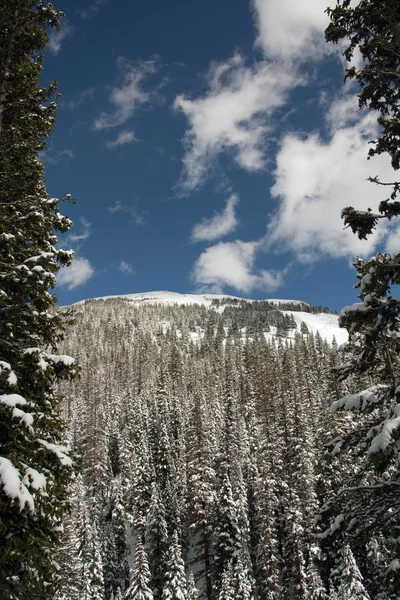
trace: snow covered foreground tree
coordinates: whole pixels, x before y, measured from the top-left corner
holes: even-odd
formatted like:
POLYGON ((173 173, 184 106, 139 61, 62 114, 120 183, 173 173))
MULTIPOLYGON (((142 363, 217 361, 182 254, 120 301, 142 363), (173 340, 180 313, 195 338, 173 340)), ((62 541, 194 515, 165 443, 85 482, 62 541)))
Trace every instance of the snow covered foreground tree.
MULTIPOLYGON (((362 454, 367 460, 354 469, 353 474, 326 506, 327 513, 341 511, 330 529, 331 533, 340 529, 351 541, 352 547, 361 556, 372 543, 380 545, 380 567, 385 585, 392 579, 396 588, 396 570, 400 566, 398 537, 400 500, 399 444, 400 436, 400 356, 400 299, 393 297, 394 287, 400 283, 400 252, 392 254, 378 254, 366 261, 358 258, 356 264, 360 302, 343 309, 339 323, 349 331, 348 360, 337 370, 340 380, 355 374, 367 375, 369 389, 347 396, 333 404, 332 411, 359 411, 362 415, 357 427, 341 438, 335 440, 334 453, 347 448, 353 456, 362 454)), ((326 10, 332 20, 326 31, 326 39, 335 43, 344 40, 348 45, 344 53, 345 58, 349 63, 357 50, 364 59, 346 70, 345 79, 356 79, 361 89, 358 95, 360 109, 367 108, 378 111, 376 139, 369 142, 368 158, 383 154, 389 155, 394 172, 400 169, 400 3, 396 0, 362 0, 356 4, 348 0, 338 0, 335 8, 326 10)), ((371 177, 370 182, 390 191, 390 196, 381 202, 377 212, 372 210, 358 211, 349 206, 341 212, 345 223, 361 239, 367 239, 381 219, 389 220, 389 227, 395 227, 391 219, 400 216, 400 202, 396 199, 400 190, 400 181, 383 182, 377 177, 371 177)), ((376 586, 375 594, 382 593, 382 587, 376 586)))
POLYGON ((54 354, 56 344, 62 336, 62 318, 51 310, 57 298, 47 290, 54 288, 56 271, 71 260, 71 253, 56 249, 57 238, 55 232, 66 232, 72 223, 60 214, 57 199, 50 198, 46 191, 43 166, 38 160, 38 152, 46 148, 46 138, 51 135, 55 112, 55 103, 51 100, 57 90, 54 83, 47 89, 39 87, 43 55, 48 38, 47 28, 59 28, 59 15, 47 0, 3 0, 0 6, 0 362, 0 597, 15 600, 46 599, 53 595, 54 548, 58 538, 62 514, 66 505, 66 486, 71 468, 71 460, 61 443, 63 428, 54 388, 56 381, 74 374, 73 358, 54 354))

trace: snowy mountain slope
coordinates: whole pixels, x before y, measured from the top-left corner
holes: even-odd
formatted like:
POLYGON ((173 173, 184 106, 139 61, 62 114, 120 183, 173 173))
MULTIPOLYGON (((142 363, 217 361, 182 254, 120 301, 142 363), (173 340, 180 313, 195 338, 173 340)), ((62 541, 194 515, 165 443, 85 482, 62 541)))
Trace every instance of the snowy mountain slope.
POLYGON ((115 299, 119 298, 137 303, 144 303, 149 304, 154 303, 158 303, 186 305, 191 304, 203 305, 209 307, 214 299, 219 300, 226 298, 230 298, 238 300, 242 300, 243 299, 234 296, 213 294, 204 294, 200 295, 192 294, 183 294, 164 290, 164 291, 145 292, 132 294, 108 296, 85 300, 75 303, 79 305, 89 300, 102 300, 115 299))
MULTIPOLYGON (((98 300, 121 299, 137 304, 196 305, 202 305, 210 309, 214 300, 218 300, 231 299, 235 301, 259 302, 255 300, 239 298, 235 296, 218 294, 183 294, 164 290, 131 294, 108 296, 80 301, 74 305, 81 305, 91 300, 98 300)), ((334 337, 339 345, 347 341, 348 336, 346 330, 339 328, 337 315, 324 313, 314 314, 307 312, 287 310, 280 311, 289 316, 293 316, 299 332, 302 321, 306 324, 311 333, 319 332, 322 338, 327 340, 330 344, 334 337)), ((270 303, 279 305, 286 304, 297 304, 307 307, 307 303, 298 300, 278 299, 264 299, 270 303)), ((220 312, 224 311, 224 305, 215 308, 220 312)), ((293 339, 295 330, 292 330, 288 337, 293 339)), ((272 339, 273 335, 265 334, 272 339)))
MULTIPOLYGON (((107 296, 84 300, 77 302, 76 305, 92 300, 104 300, 121 298, 122 299, 138 303, 158 303, 186 305, 191 304, 203 305, 208 307, 212 305, 213 300, 219 300, 228 299, 251 302, 258 302, 248 298, 242 298, 235 296, 223 294, 185 294, 163 290, 164 291, 156 291, 131 294, 107 296)), ((287 303, 307 305, 307 303, 298 300, 276 299, 269 299, 267 298, 263 300, 275 304, 283 304, 287 303)))
POLYGON ((314 314, 305 312, 289 311, 281 311, 285 314, 292 315, 296 322, 298 331, 300 329, 301 321, 305 322, 310 332, 315 334, 318 331, 322 338, 331 343, 334 337, 339 346, 341 344, 348 340, 348 335, 346 330, 339 327, 338 322, 338 315, 324 313, 314 314))

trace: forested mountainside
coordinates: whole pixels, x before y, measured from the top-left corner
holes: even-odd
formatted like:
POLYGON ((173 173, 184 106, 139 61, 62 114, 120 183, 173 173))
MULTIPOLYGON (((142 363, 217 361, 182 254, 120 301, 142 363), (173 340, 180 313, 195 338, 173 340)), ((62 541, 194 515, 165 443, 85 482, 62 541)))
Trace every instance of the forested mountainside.
POLYGON ((148 302, 126 298, 87 301, 74 307, 75 323, 68 331, 62 352, 77 358, 81 371, 80 379, 62 386, 67 440, 76 456, 76 473, 71 486, 71 511, 64 524, 63 545, 58 557, 60 584, 57 600, 163 599, 262 600, 397 598, 385 576, 392 540, 335 535, 337 514, 330 512, 329 497, 342 485, 367 480, 360 459, 331 450, 330 442, 351 428, 354 416, 333 415, 328 407, 360 385, 360 379, 338 383, 331 369, 341 361, 333 334, 338 318, 301 303, 247 302, 208 297, 203 303, 148 302), (316 331, 318 320, 322 331, 329 326, 329 343, 316 331))

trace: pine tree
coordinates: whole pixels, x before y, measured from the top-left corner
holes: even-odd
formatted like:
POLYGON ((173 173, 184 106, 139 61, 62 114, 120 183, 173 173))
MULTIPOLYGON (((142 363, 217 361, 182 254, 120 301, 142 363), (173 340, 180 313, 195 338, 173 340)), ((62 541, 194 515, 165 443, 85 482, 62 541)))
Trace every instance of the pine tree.
POLYGON ((216 513, 214 529, 215 535, 214 564, 214 577, 216 590, 220 591, 222 583, 221 577, 228 568, 229 563, 234 568, 235 566, 234 561, 239 555, 242 549, 242 536, 239 525, 239 510, 237 502, 233 499, 232 487, 228 475, 225 475, 219 495, 219 502, 216 508, 216 513))
MULTIPOLYGON (((348 355, 344 364, 337 368, 338 377, 343 380, 356 374, 365 380, 365 374, 375 385, 358 393, 337 400, 332 406, 332 411, 359 411, 362 415, 355 427, 340 439, 340 447, 356 454, 358 448, 366 460, 358 462, 356 471, 363 473, 362 485, 344 485, 329 503, 344 516, 342 526, 352 524, 350 535, 357 540, 357 552, 364 555, 368 540, 381 534, 388 539, 399 525, 398 464, 398 443, 400 431, 397 425, 400 409, 398 393, 400 358, 400 300, 394 297, 395 288, 400 282, 400 253, 393 254, 379 253, 368 260, 357 259, 355 263, 360 302, 342 310, 339 323, 349 331, 348 355)), ((345 59, 350 63, 356 49, 364 59, 346 69, 345 79, 355 79, 361 88, 358 95, 360 109, 368 107, 377 113, 377 137, 369 144, 368 157, 384 154, 389 155, 394 172, 400 169, 400 88, 399 81, 400 59, 400 6, 396 0, 362 0, 355 5, 348 0, 339 0, 335 8, 326 10, 332 20, 326 31, 326 39, 335 43, 344 40, 347 46, 344 52, 345 59)), ((399 181, 381 182, 378 177, 370 177, 370 181, 385 190, 390 188, 390 196, 380 202, 377 212, 371 210, 357 211, 350 206, 343 209, 342 214, 345 224, 361 239, 366 239, 374 230, 379 220, 400 216, 400 204, 397 198, 400 188, 399 181)))
POLYGON ((187 600, 197 600, 198 596, 199 596, 199 592, 196 586, 195 580, 193 574, 193 572, 190 572, 190 575, 188 579, 187 592, 187 600))
POLYGON ((58 200, 49 197, 46 191, 43 166, 38 160, 38 153, 46 147, 46 140, 51 134, 56 105, 52 100, 56 89, 55 82, 47 88, 38 87, 44 49, 48 40, 47 27, 59 28, 59 15, 47 0, 4 0, 0 7, 0 241, 2 259, 0 269, 0 481, 0 597, 24 599, 53 597, 54 549, 58 542, 62 514, 66 507, 66 487, 72 463, 61 443, 63 428, 55 387, 56 381, 71 374, 73 359, 54 355, 55 348, 62 335, 62 316, 52 310, 57 298, 47 290, 55 285, 55 272, 70 261, 72 255, 56 248, 57 238, 54 232, 66 232, 72 223, 59 212, 58 200))
POLYGON ((363 579, 357 565, 349 545, 345 544, 339 551, 338 563, 335 570, 331 573, 331 581, 338 597, 342 600, 370 600, 370 597, 364 587, 362 580, 363 579))
POLYGON ((162 600, 187 600, 187 583, 185 575, 185 568, 181 553, 181 547, 180 545, 177 531, 174 531, 171 541, 171 545, 169 551, 169 558, 167 564, 167 569, 165 575, 165 581, 162 594, 162 600))
POLYGON ((151 501, 147 521, 145 540, 145 546, 147 554, 149 558, 149 564, 151 575, 151 588, 156 599, 161 598, 162 591, 164 583, 164 576, 166 567, 169 544, 169 539, 167 525, 165 518, 165 510, 156 484, 153 484, 151 501))
POLYGON ((142 543, 138 541, 135 554, 135 564, 130 576, 130 585, 125 593, 124 600, 153 600, 154 598, 152 591, 149 587, 150 575, 147 556, 142 543))

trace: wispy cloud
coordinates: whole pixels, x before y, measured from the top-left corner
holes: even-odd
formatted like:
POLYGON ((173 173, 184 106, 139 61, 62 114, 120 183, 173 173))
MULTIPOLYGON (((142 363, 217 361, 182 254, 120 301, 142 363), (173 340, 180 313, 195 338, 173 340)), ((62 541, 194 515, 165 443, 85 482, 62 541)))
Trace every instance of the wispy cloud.
POLYGON ((272 291, 283 285, 284 273, 271 270, 259 270, 255 269, 256 252, 260 249, 260 242, 244 242, 238 240, 234 242, 222 242, 206 249, 197 260, 193 268, 191 279, 196 286, 222 290, 227 286, 245 294, 257 289, 272 291))
POLYGON ((73 259, 72 264, 67 267, 62 267, 56 276, 57 284, 70 290, 74 289, 87 283, 95 273, 94 269, 87 258, 79 257, 73 259))
POLYGON ((62 47, 63 42, 72 34, 74 29, 71 24, 67 21, 63 21, 60 30, 52 30, 49 36, 49 41, 47 47, 53 55, 58 55, 62 47))
POLYGON ((139 209, 134 206, 130 205, 124 204, 117 200, 113 206, 106 207, 111 214, 120 213, 125 213, 129 215, 132 221, 139 225, 144 225, 145 221, 146 212, 139 209))
POLYGON ((51 165, 55 165, 65 161, 68 161, 74 158, 74 154, 72 150, 68 149, 65 149, 61 151, 55 152, 50 149, 42 153, 41 154, 41 160, 46 164, 51 165))
POLYGON ((87 98, 92 97, 94 93, 94 89, 93 88, 89 88, 87 89, 82 91, 75 100, 62 100, 61 105, 63 108, 67 108, 72 110, 76 108, 87 98))
POLYGON ((90 236, 92 232, 92 224, 83 217, 80 217, 79 220, 80 225, 79 229, 75 232, 75 226, 73 226, 72 231, 68 235, 68 241, 72 243, 77 243, 75 242, 81 243, 85 242, 90 236))
POLYGON ((106 146, 110 149, 114 149, 122 145, 125 145, 133 142, 137 140, 136 139, 134 132, 126 130, 127 131, 122 131, 117 137, 115 140, 109 141, 106 142, 106 146))
POLYGON ((139 107, 153 102, 155 95, 154 91, 144 89, 144 81, 157 71, 157 64, 155 60, 131 62, 121 57, 117 59, 117 67, 120 72, 121 84, 114 87, 109 97, 110 102, 112 107, 110 111, 101 113, 99 117, 95 119, 93 126, 95 130, 103 130, 113 128, 122 125, 132 118, 139 107))
POLYGON ((91 17, 95 16, 100 9, 102 5, 106 4, 109 0, 96 0, 91 4, 87 7, 88 8, 82 10, 79 14, 80 14, 81 18, 86 19, 93 18, 91 17))
POLYGON ((236 163, 245 170, 256 172, 264 168, 265 160, 266 136, 271 130, 270 118, 274 111, 286 103, 288 92, 302 81, 300 77, 282 66, 278 69, 271 63, 263 61, 247 68, 243 57, 236 53, 231 59, 223 63, 212 64, 207 76, 209 89, 203 97, 192 100, 180 94, 174 101, 174 108, 184 114, 188 121, 188 127, 183 140, 185 150, 182 175, 178 186, 183 195, 201 186, 205 181, 219 154, 225 151, 231 151, 236 163))
POLYGON ((118 270, 122 273, 127 274, 133 274, 134 272, 132 265, 127 262, 123 260, 121 260, 118 266, 118 270))
POLYGON ((184 151, 182 174, 177 187, 182 194, 186 194, 202 186, 212 173, 218 158, 222 153, 230 153, 239 167, 248 171, 260 171, 266 167, 268 143, 279 123, 279 110, 287 103, 290 93, 297 87, 306 84, 309 78, 310 65, 323 60, 328 53, 338 53, 338 48, 325 43, 324 31, 329 21, 320 0, 253 0, 252 5, 257 31, 255 44, 261 51, 261 57, 248 66, 243 57, 238 53, 228 60, 218 63, 212 63, 206 78, 208 89, 201 97, 191 98, 181 95, 176 97, 173 106, 175 110, 183 113, 187 120, 187 129, 183 139, 184 151))
POLYGON ((233 194, 227 200, 225 208, 222 213, 217 213, 210 219, 205 219, 194 226, 191 237, 193 241, 213 241, 227 235, 235 230, 238 223, 238 220, 235 213, 235 207, 238 203, 239 199, 237 195, 233 194))

